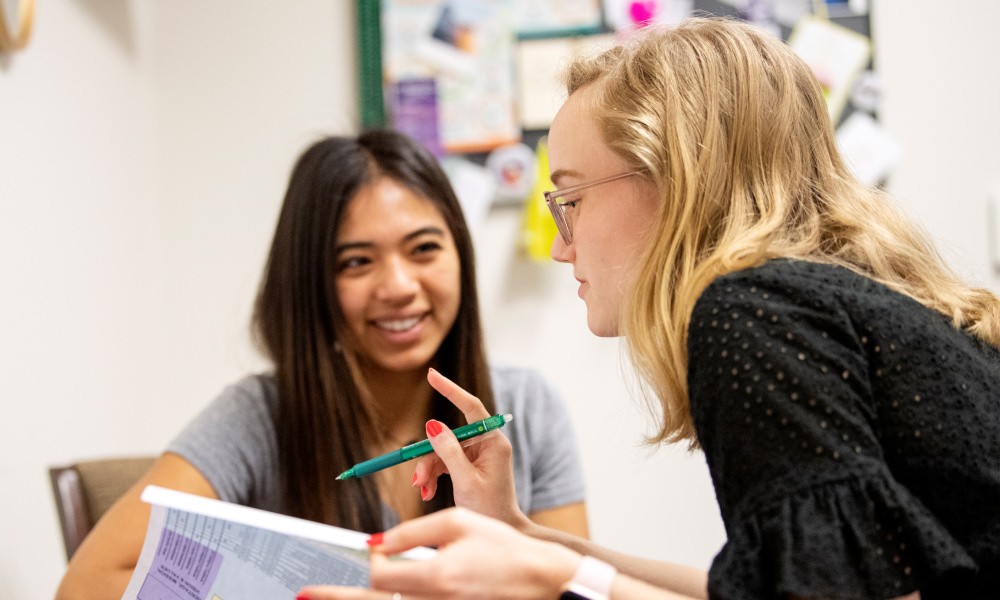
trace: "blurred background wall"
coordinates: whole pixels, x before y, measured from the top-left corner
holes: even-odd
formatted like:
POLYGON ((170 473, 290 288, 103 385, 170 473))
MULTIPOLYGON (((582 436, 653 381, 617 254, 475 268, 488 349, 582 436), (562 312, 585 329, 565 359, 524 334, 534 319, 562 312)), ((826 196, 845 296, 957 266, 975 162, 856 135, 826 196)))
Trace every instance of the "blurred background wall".
MULTIPOLYGON (((225 385, 262 365, 248 342, 246 322, 290 167, 301 150, 319 135, 356 132, 353 3, 343 0, 298 0, 278 3, 259 0, 44 0, 37 5, 35 31, 27 49, 0 57, 0 414, 0 600, 51 599, 66 564, 46 471, 48 466, 87 458, 156 452, 225 385)), ((473 226, 491 359, 537 366, 567 398, 586 461, 592 534, 600 543, 642 555, 706 567, 725 538, 703 459, 676 447, 652 452, 640 446, 646 415, 630 394, 617 340, 595 339, 585 327, 585 310, 568 266, 526 261, 517 248, 519 211, 498 207, 473 226)), ((997 290, 990 252, 987 197, 1000 187, 1000 40, 994 34, 1000 2, 972 0, 958 4, 923 0, 875 0, 872 9, 876 64, 885 86, 881 122, 902 145, 905 156, 888 181, 906 209, 924 222, 960 273, 997 290)))

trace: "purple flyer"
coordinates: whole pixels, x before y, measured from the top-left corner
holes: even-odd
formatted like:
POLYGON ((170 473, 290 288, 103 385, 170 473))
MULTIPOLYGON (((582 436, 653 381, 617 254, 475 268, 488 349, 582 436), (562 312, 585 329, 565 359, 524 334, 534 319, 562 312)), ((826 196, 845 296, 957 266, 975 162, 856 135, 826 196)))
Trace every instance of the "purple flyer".
POLYGON ((439 159, 445 154, 440 138, 437 87, 435 79, 405 79, 395 83, 391 98, 391 112, 394 129, 410 136, 420 142, 439 159))

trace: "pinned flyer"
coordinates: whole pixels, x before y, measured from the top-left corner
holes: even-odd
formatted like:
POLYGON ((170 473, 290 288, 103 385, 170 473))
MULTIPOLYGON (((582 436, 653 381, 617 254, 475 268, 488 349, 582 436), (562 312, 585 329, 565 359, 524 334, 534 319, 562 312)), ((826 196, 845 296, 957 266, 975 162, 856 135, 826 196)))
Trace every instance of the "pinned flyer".
POLYGON ((902 148, 898 141, 887 132, 867 113, 853 112, 837 130, 836 142, 841 155, 848 167, 859 180, 870 186, 878 185, 887 178, 892 169, 898 165, 902 158, 902 148))
POLYGON ((813 17, 807 17, 800 20, 795 26, 789 38, 789 45, 810 67, 820 82, 828 107, 831 120, 835 123, 839 120, 849 95, 859 74, 868 64, 871 54, 871 42, 868 37, 842 26, 829 21, 813 17))

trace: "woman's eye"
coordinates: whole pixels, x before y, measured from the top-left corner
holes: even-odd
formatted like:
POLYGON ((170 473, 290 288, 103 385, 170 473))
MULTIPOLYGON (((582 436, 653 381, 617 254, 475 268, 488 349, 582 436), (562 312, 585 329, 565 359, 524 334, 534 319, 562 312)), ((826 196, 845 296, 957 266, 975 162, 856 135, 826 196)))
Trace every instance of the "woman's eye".
POLYGON ((434 252, 439 250, 443 247, 437 242, 433 241, 429 241, 418 244, 413 251, 417 254, 425 254, 434 252))
POLYGON ((367 257, 357 256, 352 257, 348 257, 341 260, 337 263, 337 271, 341 272, 358 269, 370 263, 370 261, 367 257))

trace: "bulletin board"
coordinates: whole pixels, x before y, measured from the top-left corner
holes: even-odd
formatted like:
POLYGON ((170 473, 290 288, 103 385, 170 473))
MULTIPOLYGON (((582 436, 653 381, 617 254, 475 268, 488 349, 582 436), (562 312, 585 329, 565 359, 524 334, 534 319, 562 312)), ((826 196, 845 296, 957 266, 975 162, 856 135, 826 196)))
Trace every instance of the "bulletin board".
POLYGON ((438 155, 459 154, 477 158, 495 149, 518 142, 534 143, 546 130, 560 103, 555 72, 568 54, 585 51, 599 43, 611 45, 601 0, 357 0, 360 110, 362 127, 391 126, 420 140, 438 155))
POLYGON ((573 55, 596 52, 615 43, 617 33, 628 27, 639 27, 637 7, 654 7, 645 15, 655 22, 675 22, 693 14, 735 16, 772 30, 808 61, 824 87, 832 120, 843 135, 842 152, 854 163, 869 169, 861 178, 871 183, 882 182, 901 152, 877 125, 878 85, 874 70, 868 0, 662 0, 642 3, 623 0, 357 0, 359 105, 362 128, 393 127, 419 140, 439 157, 460 156, 483 165, 492 151, 519 143, 535 149, 563 100, 558 82, 559 71, 573 55))
POLYGON ((870 0, 694 0, 693 9, 703 14, 738 17, 753 22, 761 21, 791 46, 811 67, 823 88, 832 121, 836 127, 837 143, 841 156, 858 179, 871 186, 884 186, 893 168, 902 160, 903 148, 878 122, 881 88, 877 72, 869 7, 870 0))

